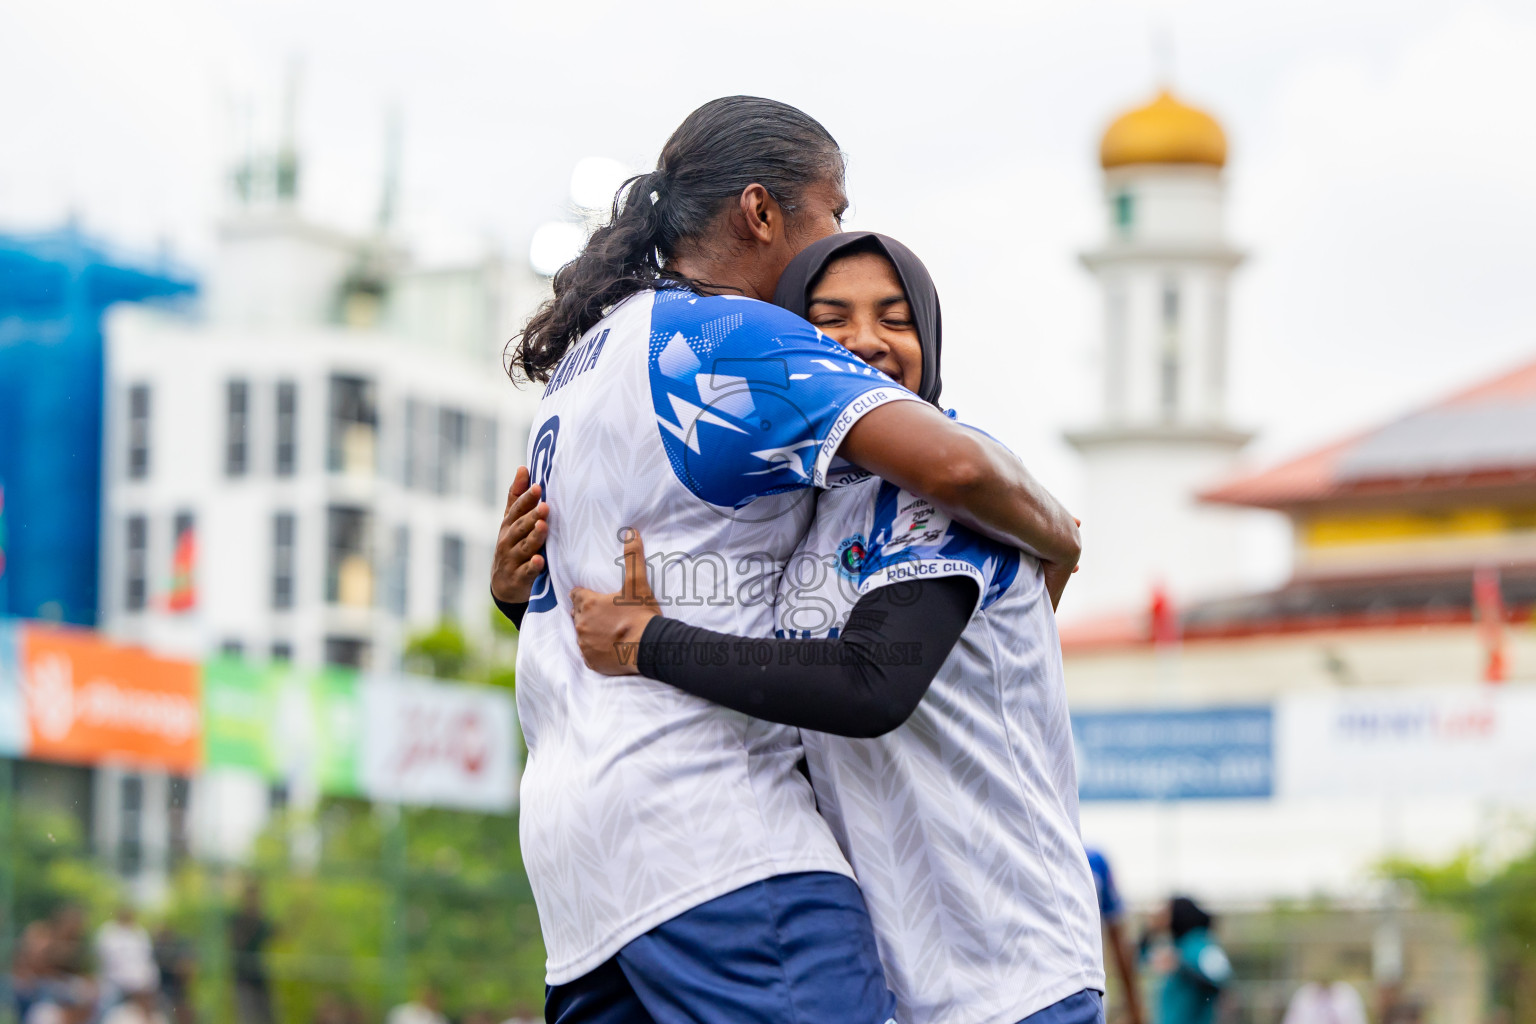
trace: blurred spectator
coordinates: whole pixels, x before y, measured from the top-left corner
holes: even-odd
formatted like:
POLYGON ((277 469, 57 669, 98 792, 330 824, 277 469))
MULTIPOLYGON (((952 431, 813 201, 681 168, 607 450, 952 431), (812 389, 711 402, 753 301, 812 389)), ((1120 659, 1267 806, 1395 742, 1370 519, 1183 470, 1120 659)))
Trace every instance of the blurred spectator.
POLYGON ((44 996, 48 982, 53 973, 51 955, 52 931, 48 921, 35 921, 25 927, 18 939, 12 963, 12 991, 16 1020, 25 1021, 33 1004, 44 996))
POLYGON ((59 983, 50 986, 38 999, 33 1002, 21 1024, 89 1024, 96 1016, 97 1004, 95 987, 85 978, 65 975, 59 983))
POLYGON ((156 933, 154 941, 154 957, 160 973, 161 993, 173 1024, 195 1024, 195 1014, 190 1001, 190 989, 195 957, 192 945, 169 925, 163 925, 156 933))
POLYGON ((1212 936, 1213 918, 1188 897, 1175 896, 1154 915, 1141 942, 1142 952, 1154 972, 1162 977, 1157 1024, 1210 1024, 1214 1020, 1218 996, 1231 977, 1230 961, 1212 936))
POLYGON ((447 1018, 442 1014, 440 994, 435 984, 429 983, 421 988, 415 1000, 404 1003, 392 1009, 386 1019, 386 1024, 447 1024, 447 1018))
POLYGON ((159 1007, 159 998, 156 986, 144 986, 136 988, 124 990, 121 999, 101 1017, 100 1024, 168 1024, 165 1016, 159 1007))
POLYGON ((334 993, 326 993, 321 998, 313 1018, 313 1024, 362 1024, 363 1018, 361 1011, 354 1003, 334 993))
POLYGON ((1125 1002, 1124 1024, 1145 1024, 1135 962, 1124 927, 1124 904, 1116 886, 1108 861, 1099 850, 1089 849, 1087 854, 1095 885, 1103 930, 1107 960, 1113 960, 1125 1002))
POLYGON ((1303 984, 1293 996, 1281 1024, 1368 1024, 1364 1001, 1354 987, 1340 980, 1324 979, 1303 984))
POLYGON ((88 977, 89 971, 86 944, 86 921, 83 909, 73 904, 65 904, 54 913, 50 923, 49 959, 54 973, 65 976, 80 978, 88 977))
POLYGON ((127 994, 148 991, 153 997, 158 991, 159 977, 149 933, 138 923, 132 906, 123 903, 118 909, 114 917, 103 923, 97 931, 94 942, 103 1009, 109 1009, 127 994))
POLYGON ((94 1017, 96 1008, 96 988, 86 976, 83 912, 76 906, 64 905, 49 920, 30 923, 21 933, 12 966, 13 989, 17 1019, 22 1024, 86 1024, 94 1017))
POLYGON ((272 1024, 272 1010, 264 954, 275 930, 263 911, 260 888, 256 880, 249 880, 242 893, 241 907, 230 922, 230 944, 232 952, 238 1020, 240 1024, 272 1024))

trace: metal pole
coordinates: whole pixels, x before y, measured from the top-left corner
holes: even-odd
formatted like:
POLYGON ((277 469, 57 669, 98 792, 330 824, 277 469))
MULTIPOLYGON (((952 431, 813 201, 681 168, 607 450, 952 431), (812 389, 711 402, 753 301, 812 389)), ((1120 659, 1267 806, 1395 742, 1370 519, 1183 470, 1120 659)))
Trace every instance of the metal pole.
POLYGON ((409 994, 406 975, 407 970, 406 899, 406 838, 403 812, 399 805, 391 804, 384 808, 387 826, 383 851, 383 872, 388 891, 384 927, 384 976, 382 988, 386 1009, 401 1004, 409 994))

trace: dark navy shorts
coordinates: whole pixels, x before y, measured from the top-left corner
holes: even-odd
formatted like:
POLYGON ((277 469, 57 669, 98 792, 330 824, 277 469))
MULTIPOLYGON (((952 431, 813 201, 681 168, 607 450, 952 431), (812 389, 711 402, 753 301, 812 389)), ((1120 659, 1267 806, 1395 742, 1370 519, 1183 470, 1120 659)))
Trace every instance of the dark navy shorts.
POLYGON ((1018 1024, 1105 1024, 1102 994, 1095 990, 1085 989, 1063 999, 1030 1015, 1018 1024))
POLYGON ((576 981, 546 989, 546 1024, 887 1024, 895 1018, 895 1000, 886 987, 866 906, 853 880, 827 871, 778 876, 743 887, 683 913, 627 944, 610 960, 576 981))

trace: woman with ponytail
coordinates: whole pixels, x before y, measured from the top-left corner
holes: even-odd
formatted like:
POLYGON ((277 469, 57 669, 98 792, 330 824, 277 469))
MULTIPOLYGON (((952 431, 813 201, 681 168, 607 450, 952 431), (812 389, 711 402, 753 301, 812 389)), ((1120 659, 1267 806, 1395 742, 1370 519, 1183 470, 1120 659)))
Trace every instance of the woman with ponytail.
POLYGON ((841 153, 822 125, 790 106, 754 97, 728 97, 701 106, 668 140, 655 171, 628 182, 610 220, 555 280, 554 294, 516 341, 515 370, 546 385, 528 449, 532 486, 503 529, 492 592, 505 607, 526 602, 518 662, 518 705, 529 754, 522 787, 522 848, 548 950, 547 1021, 886 1024, 894 1018, 867 909, 799 766, 803 754, 797 730, 746 716, 641 676, 605 677, 585 667, 569 613, 572 587, 606 590, 614 568, 613 542, 623 528, 638 528, 650 548, 656 601, 686 606, 696 626, 742 636, 769 636, 778 574, 810 525, 815 491, 880 476, 983 534, 1038 555, 1054 598, 1078 558, 1076 524, 1004 448, 961 426, 769 299, 795 253, 838 230, 844 199, 841 153), (521 538, 544 546, 527 564, 537 577, 504 568, 521 538), (520 536, 513 515, 532 500, 548 521, 520 536))

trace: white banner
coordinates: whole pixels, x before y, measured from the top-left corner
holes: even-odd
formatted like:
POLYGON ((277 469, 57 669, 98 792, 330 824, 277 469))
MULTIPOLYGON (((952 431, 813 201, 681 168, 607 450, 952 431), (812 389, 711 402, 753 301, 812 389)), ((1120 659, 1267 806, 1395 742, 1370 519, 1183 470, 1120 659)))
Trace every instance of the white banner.
POLYGON ((1276 797, 1387 797, 1446 796, 1536 799, 1536 686, 1472 684, 1438 688, 1346 689, 1281 697, 1276 704, 1276 797))
POLYGON ((498 812, 510 811, 516 804, 520 747, 511 692, 496 688, 418 679, 377 677, 365 680, 362 688, 363 736, 361 744, 361 780, 364 793, 372 800, 498 812))

